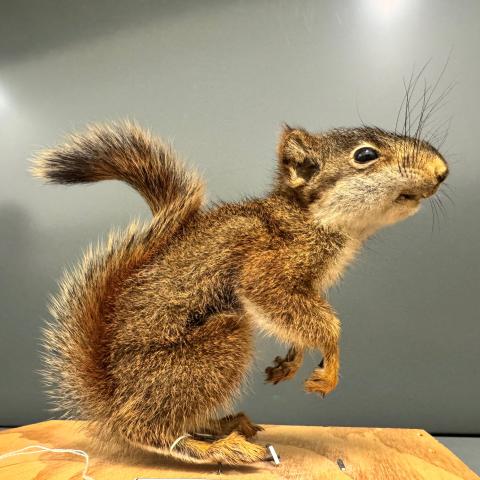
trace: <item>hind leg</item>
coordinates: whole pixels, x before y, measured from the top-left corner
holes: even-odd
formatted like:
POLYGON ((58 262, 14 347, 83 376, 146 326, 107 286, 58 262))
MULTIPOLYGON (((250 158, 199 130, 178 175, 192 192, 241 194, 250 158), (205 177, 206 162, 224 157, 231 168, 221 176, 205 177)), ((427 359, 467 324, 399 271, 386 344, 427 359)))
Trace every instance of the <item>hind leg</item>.
MULTIPOLYGON (((188 461, 199 462, 221 462, 227 464, 247 463, 264 459, 269 455, 265 448, 247 441, 245 437, 234 431, 227 436, 212 443, 194 439, 188 435, 203 431, 210 426, 212 418, 219 409, 229 407, 233 398, 239 391, 251 360, 252 352, 252 331, 250 323, 246 317, 236 312, 212 314, 203 325, 193 327, 185 333, 180 343, 171 346, 155 345, 128 345, 129 354, 121 355, 115 367, 115 376, 118 384, 117 393, 120 400, 115 410, 116 426, 130 443, 147 450, 168 453, 188 461)), ((227 427, 229 420, 222 424, 227 427)), ((230 425, 235 423, 231 418, 230 425)), ((242 423, 239 417, 238 424, 242 423)))

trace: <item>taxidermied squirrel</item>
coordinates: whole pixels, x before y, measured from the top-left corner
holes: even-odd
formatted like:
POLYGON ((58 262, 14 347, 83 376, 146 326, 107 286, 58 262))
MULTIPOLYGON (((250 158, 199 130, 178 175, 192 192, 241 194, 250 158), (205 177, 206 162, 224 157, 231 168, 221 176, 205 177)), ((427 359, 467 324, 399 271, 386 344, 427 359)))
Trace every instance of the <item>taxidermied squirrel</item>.
POLYGON ((113 179, 124 181, 140 193, 153 211, 153 220, 146 225, 132 224, 123 233, 113 232, 103 246, 90 248, 79 266, 65 276, 50 308, 54 318, 45 331, 47 374, 54 388, 53 395, 60 410, 100 424, 103 437, 193 462, 250 463, 268 458, 268 448, 249 441, 260 429, 242 413, 220 418, 219 412, 229 407, 241 386, 251 361, 254 325, 291 346, 285 358, 276 357, 274 365, 266 369, 267 381, 274 383, 293 377, 301 364, 305 349, 317 349, 324 358, 305 383, 306 391, 327 395, 338 383, 340 322, 323 294, 334 283, 368 237, 378 229, 409 217, 419 209, 420 201, 434 194, 449 172, 445 160, 431 144, 418 138, 368 127, 333 130, 318 134, 284 126, 278 146, 278 165, 275 186, 265 198, 216 205, 210 208, 203 207, 203 183, 197 174, 187 169, 172 148, 132 123, 91 126, 86 133, 72 136, 64 146, 42 152, 35 160, 34 174, 54 183, 71 184, 113 179), (207 441, 197 433, 216 435, 215 441, 207 441))

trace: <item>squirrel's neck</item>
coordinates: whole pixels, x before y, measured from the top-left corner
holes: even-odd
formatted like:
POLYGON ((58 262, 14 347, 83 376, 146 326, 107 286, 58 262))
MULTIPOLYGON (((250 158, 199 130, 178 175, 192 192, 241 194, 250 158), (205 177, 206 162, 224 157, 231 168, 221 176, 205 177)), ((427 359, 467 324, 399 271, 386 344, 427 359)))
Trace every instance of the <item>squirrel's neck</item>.
POLYGON ((312 249, 316 253, 310 257, 318 262, 318 274, 312 279, 315 286, 318 290, 325 291, 338 281, 341 277, 347 265, 351 263, 362 246, 363 239, 351 234, 348 229, 336 224, 323 223, 312 214, 311 210, 296 202, 292 202, 290 197, 275 192, 265 199, 265 207, 271 216, 286 230, 295 238, 305 240, 304 247, 312 249))
POLYGON ((301 230, 308 229, 321 230, 327 234, 333 234, 340 235, 360 245, 375 231, 369 231, 364 228, 359 228, 351 222, 346 221, 326 215, 322 215, 314 212, 310 205, 305 205, 300 198, 292 194, 287 190, 277 188, 265 199, 266 203, 272 206, 272 212, 281 212, 281 220, 289 225, 294 230, 301 230))

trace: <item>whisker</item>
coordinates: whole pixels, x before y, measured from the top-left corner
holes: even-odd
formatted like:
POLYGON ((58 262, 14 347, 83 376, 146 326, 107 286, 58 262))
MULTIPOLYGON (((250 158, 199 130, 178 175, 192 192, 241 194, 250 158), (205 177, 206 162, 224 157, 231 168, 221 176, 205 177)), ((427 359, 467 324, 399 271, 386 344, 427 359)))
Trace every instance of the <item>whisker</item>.
MULTIPOLYGON (((433 115, 443 108, 447 103, 447 101, 444 101, 451 92, 456 86, 458 82, 453 82, 448 85, 440 95, 431 103, 428 106, 427 112, 424 118, 425 122, 433 115)), ((430 99, 427 100, 430 101, 430 99)))
POLYGON ((429 88, 427 85, 426 81, 424 81, 424 87, 422 100, 422 104, 420 113, 418 117, 417 128, 414 137, 414 146, 413 153, 414 163, 417 163, 417 159, 420 146, 420 137, 424 122, 424 115, 427 108, 428 100, 427 95, 428 97, 429 88))
MULTIPOLYGON (((424 65, 420 70, 415 79, 414 80, 414 76, 415 66, 412 70, 408 84, 408 88, 403 78, 403 81, 405 93, 402 100, 400 107, 397 113, 397 115, 394 132, 397 133, 398 122, 402 111, 405 104, 405 118, 407 115, 408 109, 406 104, 410 95, 413 94, 416 84, 421 76, 424 72, 430 63, 432 59, 430 58, 424 65)), ((406 117, 404 120, 404 129, 403 134, 406 135, 406 130, 405 126, 406 122, 406 117)))
POLYGON ((407 87, 404 82, 404 87, 406 90, 405 111, 404 123, 403 132, 403 136, 407 136, 408 131, 407 127, 409 124, 409 118, 410 112, 409 108, 410 96, 410 83, 407 89, 407 87))
POLYGON ((436 200, 435 197, 432 197, 432 204, 434 208, 436 219, 436 221, 437 233, 440 229, 440 215, 439 213, 438 206, 435 200, 436 200))
POLYGON ((429 203, 432 215, 432 221, 431 234, 433 235, 435 227, 435 212, 433 207, 433 203, 431 199, 429 199, 429 203))
POLYGON ((443 190, 439 190, 438 193, 439 195, 443 195, 443 197, 447 199, 453 207, 454 205, 455 207, 455 203, 454 201, 448 193, 443 190))
POLYGON ((449 183, 445 182, 442 185, 443 187, 447 189, 453 194, 456 193, 453 190, 453 189, 449 183))
POLYGON ((398 110, 395 124, 394 133, 397 134, 398 132, 398 124, 401 112, 402 112, 405 101, 405 93, 402 99, 402 100, 402 101, 398 110))
POLYGON ((441 197, 437 196, 435 199, 439 207, 439 209, 442 214, 444 219, 447 219, 448 217, 446 209, 441 199, 441 197))
POLYGON ((437 150, 441 148, 446 140, 447 137, 450 130, 452 119, 452 115, 447 119, 442 121, 425 135, 425 140, 432 144, 436 146, 437 150), (442 128, 444 129, 442 133, 439 132, 442 128))
POLYGON ((364 122, 362 117, 360 113, 358 102, 358 96, 356 96, 355 101, 356 108, 356 112, 362 126, 365 127, 367 126, 365 122, 364 122))
MULTIPOLYGON (((415 142, 420 142, 420 138, 425 127, 429 119, 442 108, 446 105, 445 99, 454 87, 455 83, 452 82, 432 103, 431 100, 432 96, 437 88, 440 76, 433 88, 431 88, 427 98, 426 97, 422 106, 422 110, 419 117, 417 131, 415 137, 415 142)), ((446 140, 446 133, 442 139, 442 143, 446 140)), ((423 94, 426 95, 427 89, 426 87, 423 94)))

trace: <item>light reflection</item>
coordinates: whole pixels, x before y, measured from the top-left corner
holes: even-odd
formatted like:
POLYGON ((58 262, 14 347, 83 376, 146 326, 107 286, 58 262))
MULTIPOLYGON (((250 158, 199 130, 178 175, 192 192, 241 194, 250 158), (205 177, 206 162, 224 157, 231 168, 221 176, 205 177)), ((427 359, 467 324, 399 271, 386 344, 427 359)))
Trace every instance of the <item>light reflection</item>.
POLYGON ((411 0, 364 0, 365 12, 377 19, 383 21, 390 21, 397 20, 407 11, 410 4, 411 4, 411 0))
POLYGON ((10 104, 7 93, 2 84, 0 82, 0 114, 2 114, 6 112, 10 104))

